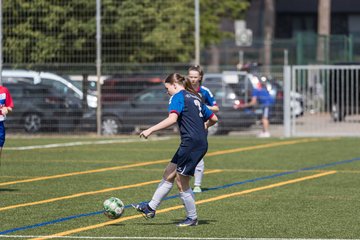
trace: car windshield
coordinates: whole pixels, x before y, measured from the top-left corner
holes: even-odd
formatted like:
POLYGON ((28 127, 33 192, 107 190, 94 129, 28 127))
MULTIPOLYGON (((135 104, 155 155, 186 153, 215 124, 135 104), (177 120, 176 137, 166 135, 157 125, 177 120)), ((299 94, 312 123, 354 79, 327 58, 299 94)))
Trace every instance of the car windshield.
POLYGON ((149 89, 138 94, 134 97, 134 101, 138 102, 139 103, 148 103, 146 104, 152 103, 156 103, 164 101, 165 97, 166 99, 166 94, 165 90, 162 89, 164 88, 152 88, 154 89, 149 89))
POLYGON ((2 82, 5 83, 27 83, 32 84, 34 83, 34 79, 29 77, 30 78, 26 77, 9 77, 3 76, 2 78, 2 82))
POLYGON ((72 89, 63 83, 58 81, 55 81, 51 79, 42 78, 42 80, 41 82, 45 85, 53 87, 59 93, 63 95, 72 95, 76 97, 77 98, 81 99, 81 96, 76 92, 72 89))
POLYGON ((218 103, 222 103, 222 105, 230 105, 232 106, 237 97, 235 92, 234 91, 229 85, 225 84, 218 83, 214 84, 213 83, 209 83, 203 86, 208 87, 213 94, 215 98, 218 103))

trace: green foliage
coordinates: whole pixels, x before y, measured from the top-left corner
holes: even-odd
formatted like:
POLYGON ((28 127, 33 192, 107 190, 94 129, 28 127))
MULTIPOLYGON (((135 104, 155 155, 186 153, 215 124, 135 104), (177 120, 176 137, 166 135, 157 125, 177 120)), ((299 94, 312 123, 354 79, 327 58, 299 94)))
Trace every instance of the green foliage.
POLYGON ((214 44, 219 43, 222 39, 226 37, 233 36, 233 32, 224 32, 220 31, 220 27, 222 19, 229 20, 234 20, 243 19, 245 11, 249 6, 249 0, 227 0, 223 1, 211 0, 200 0, 201 22, 201 42, 204 47, 214 44))
MULTIPOLYGON (((4 0, 3 4, 4 52, 4 62, 13 64, 30 63, 94 63, 96 58, 96 0, 31 0, 4 0)), ((121 62, 126 63, 171 62, 190 62, 194 57, 194 0, 188 0, 179 1, 173 0, 102 0, 102 61, 109 63, 121 62)), ((234 19, 242 18, 250 0, 228 0, 224 1, 206 0, 200 0, 201 24, 201 42, 203 47, 219 42, 230 33, 220 31, 219 27, 223 18, 234 19)))

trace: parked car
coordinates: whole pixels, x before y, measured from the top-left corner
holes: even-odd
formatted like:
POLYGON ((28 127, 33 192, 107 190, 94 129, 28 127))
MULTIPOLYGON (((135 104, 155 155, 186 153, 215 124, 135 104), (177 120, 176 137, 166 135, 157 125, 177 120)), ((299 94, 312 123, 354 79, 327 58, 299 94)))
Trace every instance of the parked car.
MULTIPOLYGON (((82 91, 83 91, 84 85, 83 81, 86 81, 87 94, 94 95, 92 96, 96 96, 98 95, 97 90, 98 92, 97 88, 98 76, 94 75, 88 75, 84 80, 85 76, 81 75, 62 75, 62 77, 66 79, 82 91)), ((99 80, 101 85, 103 84, 104 80, 108 78, 108 76, 100 76, 100 78, 99 80)))
POLYGON ((101 87, 101 95, 102 102, 109 102, 124 101, 130 99, 130 97, 139 92, 149 87, 161 84, 163 82, 159 76, 149 75, 118 74, 120 75, 116 75, 105 78, 101 87))
MULTIPOLYGON (((22 70, 2 70, 2 82, 4 83, 27 82, 25 83, 37 84, 41 83, 49 86, 56 89, 64 94, 73 95, 83 100, 83 93, 80 89, 75 86, 68 80, 62 77, 52 73, 46 72, 41 72, 22 70)), ((88 107, 93 108, 97 108, 97 97, 88 93, 86 101, 88 107)))
POLYGON ((18 82, 7 82, 2 84, 9 89, 9 90, 14 102, 14 111, 7 115, 6 126, 11 130, 24 130, 30 133, 36 133, 43 130, 51 130, 55 129, 63 132, 64 131, 73 130, 79 123, 83 113, 81 103, 81 99, 75 96, 58 92, 57 90, 47 85, 40 83, 34 85, 33 83, 17 81, 18 82))
MULTIPOLYGON (((142 129, 153 125, 164 119, 168 114, 167 110, 168 106, 169 96, 167 95, 163 85, 156 85, 140 92, 126 101, 108 103, 104 103, 102 109, 102 133, 109 135, 132 131, 135 129, 142 129)), ((204 86, 208 87, 214 94, 217 99, 220 110, 218 114, 219 120, 218 125, 209 129, 209 134, 224 134, 234 130, 240 130, 249 127, 256 123, 256 117, 251 111, 243 110, 234 110, 233 106, 237 98, 233 89, 222 82, 217 81, 211 82, 204 82, 204 86)), ((85 113, 82 124, 87 130, 96 128, 96 112, 91 110, 85 113)))

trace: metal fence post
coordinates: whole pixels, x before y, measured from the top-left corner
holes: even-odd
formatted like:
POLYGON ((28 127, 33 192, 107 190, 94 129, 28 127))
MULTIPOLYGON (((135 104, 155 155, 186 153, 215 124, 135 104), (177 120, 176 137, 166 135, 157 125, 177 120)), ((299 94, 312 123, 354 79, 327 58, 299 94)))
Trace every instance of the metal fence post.
POLYGON ((195 0, 194 5, 195 3, 195 63, 196 65, 200 65, 200 9, 199 0, 195 0))
POLYGON ((291 66, 284 66, 284 104, 283 102, 284 110, 284 136, 287 137, 291 137, 291 122, 290 103, 290 99, 291 79, 291 66))
POLYGON ((97 103, 97 135, 101 135, 101 118, 102 120, 101 113, 101 84, 100 80, 101 76, 101 0, 96 0, 96 51, 96 63, 97 83, 97 98, 98 96, 97 103))

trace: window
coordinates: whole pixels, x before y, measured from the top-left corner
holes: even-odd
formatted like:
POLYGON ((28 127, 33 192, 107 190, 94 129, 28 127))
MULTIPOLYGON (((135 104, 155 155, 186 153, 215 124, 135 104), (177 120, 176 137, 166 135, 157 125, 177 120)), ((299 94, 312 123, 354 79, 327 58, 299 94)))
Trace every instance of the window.
POLYGON ((42 84, 43 84, 51 87, 59 93, 63 95, 71 95, 76 97, 80 99, 81 99, 81 96, 72 89, 68 87, 68 86, 63 83, 58 81, 54 81, 53 79, 46 79, 44 78, 41 80, 42 84))
POLYGON ((146 93, 139 95, 140 96, 136 97, 136 101, 143 103, 149 104, 150 103, 156 103, 163 102, 166 95, 165 91, 161 91, 160 89, 153 89, 153 90, 145 92, 146 93))
POLYGON ((2 78, 2 82, 5 83, 23 83, 21 82, 25 83, 34 84, 34 79, 30 77, 7 77, 3 76, 2 78))

